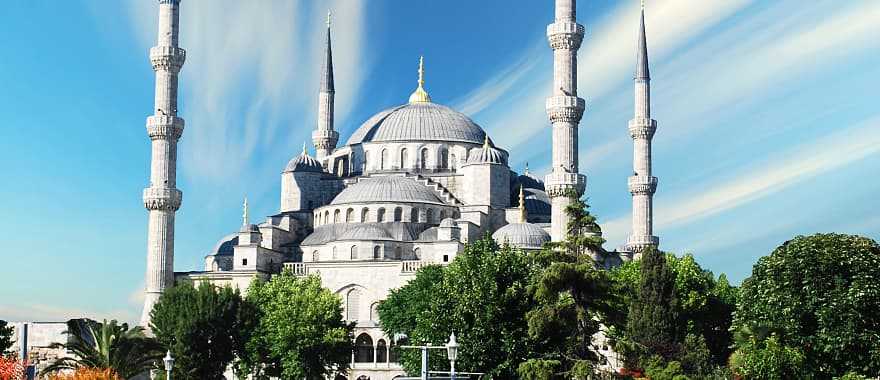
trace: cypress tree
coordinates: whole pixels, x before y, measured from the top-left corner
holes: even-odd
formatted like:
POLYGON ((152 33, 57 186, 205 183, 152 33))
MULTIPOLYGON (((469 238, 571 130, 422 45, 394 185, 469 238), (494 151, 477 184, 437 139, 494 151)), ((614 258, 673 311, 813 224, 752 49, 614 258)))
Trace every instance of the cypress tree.
POLYGON ((636 344, 636 352, 632 353, 635 359, 643 363, 645 359, 655 356, 659 356, 666 360, 672 359, 678 351, 676 325, 677 317, 677 304, 675 292, 675 274, 667 264, 663 253, 650 248, 643 253, 641 261, 641 277, 637 294, 632 300, 627 320, 627 335, 630 341, 636 344))

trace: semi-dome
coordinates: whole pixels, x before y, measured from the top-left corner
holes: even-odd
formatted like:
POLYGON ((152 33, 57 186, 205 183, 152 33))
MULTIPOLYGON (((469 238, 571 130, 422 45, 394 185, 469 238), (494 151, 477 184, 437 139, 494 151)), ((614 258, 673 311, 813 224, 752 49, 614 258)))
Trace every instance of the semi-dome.
POLYGON ((320 173, 324 171, 319 161, 308 154, 304 144, 302 153, 290 160, 285 168, 284 172, 313 172, 320 173))
POLYGON ((551 240, 550 235, 543 229, 531 223, 511 223, 499 228, 491 237, 500 244, 506 243, 522 249, 541 249, 545 243, 551 240))
POLYGON ((443 204, 434 191, 422 184, 412 179, 400 176, 363 177, 359 182, 347 187, 334 198, 330 205, 338 205, 382 202, 401 203, 420 203, 443 204))
POLYGON ((340 236, 340 240, 388 240, 392 238, 389 233, 380 227, 372 224, 362 224, 354 226, 345 232, 340 236))
POLYGON ((466 164, 507 164, 507 154, 503 151, 492 146, 489 142, 488 136, 484 136, 483 146, 478 148, 471 149, 466 164))
POLYGON ((428 102, 413 102, 382 111, 369 119, 354 132, 348 141, 347 145, 369 142, 414 141, 442 141, 459 142, 479 144, 483 141, 485 134, 482 128, 465 115, 445 106, 428 102))

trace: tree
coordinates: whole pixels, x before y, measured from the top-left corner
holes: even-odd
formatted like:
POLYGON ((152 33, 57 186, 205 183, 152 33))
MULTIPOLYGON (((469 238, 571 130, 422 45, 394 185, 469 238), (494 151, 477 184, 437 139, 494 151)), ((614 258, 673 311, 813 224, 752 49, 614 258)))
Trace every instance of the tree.
MULTIPOLYGON (((666 263, 675 274, 675 286, 679 318, 675 328, 683 334, 702 335, 712 355, 712 359, 715 365, 725 365, 731 352, 732 338, 730 328, 740 289, 730 285, 724 273, 715 278, 713 272, 701 268, 690 253, 680 257, 666 252, 666 263)), ((629 305, 638 290, 641 276, 641 261, 632 261, 625 263, 609 272, 615 284, 615 289, 623 305, 629 305)), ((625 325, 619 324, 617 328, 625 331, 625 325)))
POLYGON ((734 372, 745 379, 760 379, 775 380, 798 379, 808 379, 812 378, 809 372, 805 367, 805 356, 802 350, 786 346, 780 343, 777 336, 773 335, 763 340, 752 340, 742 346, 731 356, 730 365, 734 372))
MULTIPOLYGON (((742 282, 741 297, 733 322, 734 330, 746 329, 770 331, 782 351, 795 348, 802 350, 804 366, 818 378, 831 378, 852 371, 871 376, 880 372, 880 289, 880 248, 875 241, 863 237, 838 234, 816 234, 811 236, 798 236, 775 249, 770 255, 762 258, 754 265, 751 277, 742 282)), ((738 350, 754 350, 755 343, 737 343, 738 350)), ((757 347, 766 350, 771 348, 757 347)))
POLYGON ((317 276, 297 277, 286 269, 282 274, 275 276, 268 282, 256 281, 250 286, 247 299, 256 306, 260 320, 247 342, 242 367, 258 379, 266 379, 271 376, 283 379, 320 379, 347 370, 353 349, 353 324, 343 321, 341 301, 339 297, 321 286, 321 281, 317 276))
POLYGON ((247 321, 240 318, 243 301, 239 291, 228 287, 217 287, 205 282, 194 288, 192 283, 184 282, 164 291, 151 312, 151 328, 156 337, 164 346, 169 348, 175 360, 174 377, 180 379, 222 379, 227 366, 233 361, 242 334, 247 334, 247 321))
POLYGON ((116 320, 100 322, 84 319, 75 319, 67 322, 67 329, 64 333, 68 336, 67 343, 54 343, 49 347, 59 349, 64 349, 72 355, 59 359, 45 368, 43 372, 53 372, 65 369, 89 368, 108 369, 124 378, 130 378, 147 371, 155 366, 162 356, 162 347, 156 340, 146 336, 142 327, 138 326, 131 328, 125 323, 119 324, 116 320))
POLYGON ((8 325, 8 322, 4 320, 0 320, 0 356, 8 351, 12 346, 12 339, 14 331, 12 327, 8 325))
POLYGON ((648 358, 657 355, 668 361, 675 357, 678 351, 678 334, 677 327, 678 315, 675 285, 675 275, 666 263, 665 255, 655 249, 648 249, 642 254, 641 265, 641 273, 638 292, 632 300, 627 318, 626 336, 632 342, 636 343, 639 348, 635 355, 641 363, 648 358))
POLYGON ((596 218, 590 214, 585 201, 578 199, 567 207, 566 211, 570 218, 565 241, 551 244, 536 257, 538 265, 541 269, 529 287, 538 303, 528 314, 529 334, 544 349, 526 365, 520 367, 520 377, 535 377, 535 373, 545 373, 551 368, 558 371, 552 375, 576 379, 585 378, 594 372, 593 368, 604 359, 598 355, 598 347, 594 347, 594 338, 603 325, 610 325, 610 321, 620 317, 616 307, 619 303, 612 288, 612 283, 606 271, 598 268, 596 260, 603 251, 601 246, 604 242, 600 235, 596 218))
MULTIPOLYGON (((528 255, 509 246, 500 246, 487 235, 482 239, 469 243, 447 268, 429 266, 418 271, 415 279, 400 289, 391 292, 390 296, 379 304, 378 310, 382 328, 389 337, 405 333, 411 343, 445 343, 453 331, 461 345, 456 365, 460 369, 481 371, 500 378, 515 377, 517 367, 524 358, 530 355, 535 346, 529 338, 525 314, 534 306, 526 289, 535 270, 528 255)), ((400 361, 410 374, 416 372, 420 365, 418 352, 401 352, 400 361)), ((444 352, 433 351, 431 355, 444 357, 430 362, 434 370, 448 370, 444 352)))

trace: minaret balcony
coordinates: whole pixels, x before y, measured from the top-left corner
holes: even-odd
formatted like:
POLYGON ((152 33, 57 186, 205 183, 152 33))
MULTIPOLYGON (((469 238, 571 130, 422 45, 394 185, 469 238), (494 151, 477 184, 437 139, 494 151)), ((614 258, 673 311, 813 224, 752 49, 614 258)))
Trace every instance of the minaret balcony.
POLYGON ((586 185, 586 178, 584 175, 577 173, 572 173, 561 171, 556 171, 545 176, 545 188, 550 197, 556 197, 569 196, 573 190, 579 196, 585 191, 586 185))
POLYGON ((585 27, 582 25, 575 22, 567 21, 557 21, 547 26, 547 35, 551 48, 555 50, 559 49, 572 50, 577 50, 581 45, 585 32, 585 27))
POLYGON ((182 201, 182 192, 175 188, 159 188, 149 187, 143 190, 143 200, 146 210, 178 211, 182 201))
POLYGON ((185 62, 186 56, 186 51, 182 48, 170 46, 155 46, 150 49, 150 60, 154 70, 159 72, 159 70, 172 72, 173 73, 178 73, 185 62))
POLYGON ((582 118, 585 108, 585 100, 576 96, 559 95, 548 97, 546 101, 546 109, 551 122, 551 123, 564 122, 578 123, 582 118))
POLYGON ((643 176, 636 175, 628 177, 628 186, 630 193, 634 195, 639 194, 653 194, 656 190, 658 182, 657 177, 651 176, 643 176))
POLYGON ((329 140, 338 141, 339 135, 338 131, 333 130, 320 129, 312 131, 312 136, 313 140, 329 140))
POLYGON ((652 139, 657 129, 657 120, 646 118, 634 118, 629 121, 628 128, 630 134, 633 139, 652 139))
POLYGON ((659 237, 655 236, 629 236, 626 241, 625 246, 627 251, 635 253, 641 253, 649 247, 657 247, 659 244, 659 237))
POLYGON ((182 135, 185 124, 184 119, 176 116, 164 115, 154 115, 147 118, 147 127, 148 134, 151 140, 166 139, 178 140, 182 135))

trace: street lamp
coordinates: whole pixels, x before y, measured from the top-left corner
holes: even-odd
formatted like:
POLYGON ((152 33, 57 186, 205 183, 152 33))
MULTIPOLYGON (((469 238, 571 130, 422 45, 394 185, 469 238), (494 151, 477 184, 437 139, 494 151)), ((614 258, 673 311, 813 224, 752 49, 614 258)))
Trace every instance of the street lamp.
POLYGON ((446 343, 447 355, 450 362, 450 375, 453 380, 455 379, 455 363, 457 356, 459 345, 456 340, 455 334, 453 332, 450 337, 448 342, 446 343))
POLYGON ((170 350, 168 350, 165 357, 163 359, 164 365, 166 372, 166 380, 171 380, 171 373, 173 368, 174 360, 171 355, 170 350))

